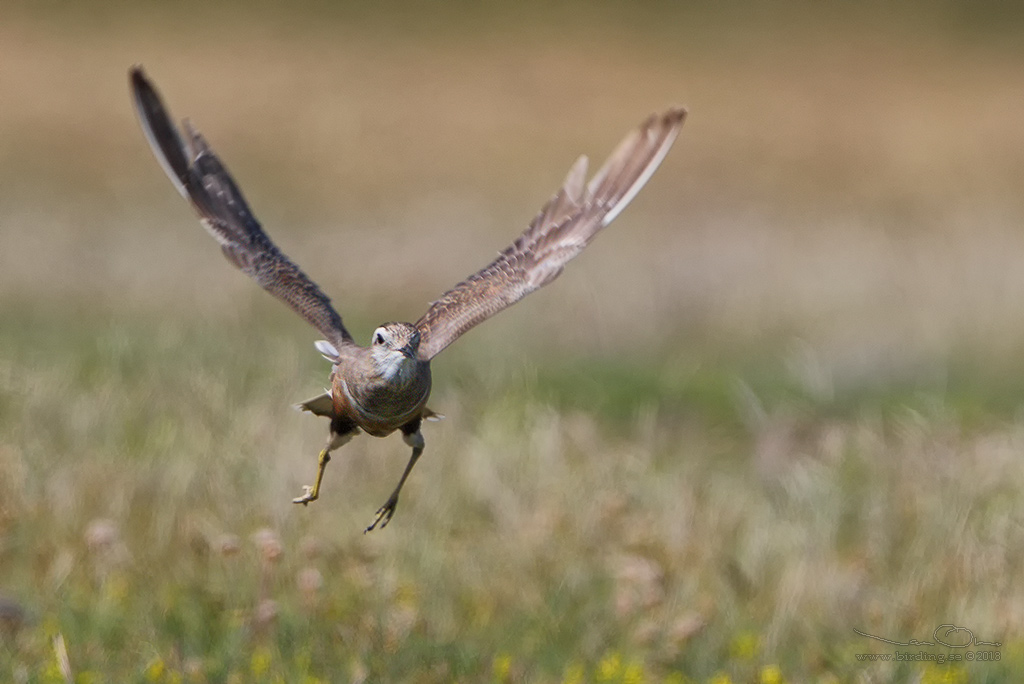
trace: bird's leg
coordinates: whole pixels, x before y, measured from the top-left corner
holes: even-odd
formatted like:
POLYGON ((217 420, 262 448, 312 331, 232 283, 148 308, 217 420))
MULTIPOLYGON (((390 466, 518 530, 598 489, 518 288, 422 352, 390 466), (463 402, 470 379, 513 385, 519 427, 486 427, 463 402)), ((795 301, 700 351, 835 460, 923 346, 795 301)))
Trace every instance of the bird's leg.
POLYGON ((400 492, 416 462, 422 454, 425 444, 422 434, 419 429, 421 420, 417 418, 413 423, 408 424, 402 428, 404 442, 413 448, 412 453, 398 484, 383 506, 376 512, 375 519, 366 529, 364 533, 378 528, 382 529, 390 522, 395 510, 400 492))
POLYGON ((329 451, 329 447, 325 446, 318 456, 318 469, 315 482, 312 486, 308 485, 303 485, 304 493, 302 496, 293 499, 293 503, 305 505, 312 501, 318 499, 321 485, 326 466, 331 458, 329 451))
POLYGON ((293 499, 293 503, 305 505, 318 499, 321 485, 326 467, 331 458, 330 451, 338 448, 349 441, 359 429, 353 427, 341 433, 336 429, 342 426, 336 425, 337 421, 332 421, 331 434, 328 443, 319 454, 318 461, 318 469, 315 483, 311 486, 307 485, 303 487, 305 493, 301 496, 293 499))

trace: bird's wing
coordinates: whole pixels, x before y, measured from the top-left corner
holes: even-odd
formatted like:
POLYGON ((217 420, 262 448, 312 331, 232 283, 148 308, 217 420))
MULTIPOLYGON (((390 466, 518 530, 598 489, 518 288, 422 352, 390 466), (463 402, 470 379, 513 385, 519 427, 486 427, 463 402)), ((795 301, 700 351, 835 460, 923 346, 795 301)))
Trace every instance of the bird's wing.
POLYGON ((326 294, 272 242, 253 215, 232 177, 201 135, 184 122, 185 135, 184 140, 170 118, 157 92, 140 67, 136 66, 129 73, 136 110, 146 137, 158 160, 182 196, 191 202, 205 228, 218 241, 227 259, 252 278, 262 287, 286 303, 323 334, 335 348, 352 343, 352 339, 326 294))
POLYGON ((653 174, 674 142, 686 114, 684 108, 673 108, 663 114, 652 116, 627 136, 586 186, 587 158, 582 156, 571 168, 560 190, 542 209, 527 230, 486 267, 457 285, 432 304, 416 325, 420 332, 419 359, 428 361, 471 328, 555 279, 567 263, 584 249, 599 231, 613 221, 653 174))

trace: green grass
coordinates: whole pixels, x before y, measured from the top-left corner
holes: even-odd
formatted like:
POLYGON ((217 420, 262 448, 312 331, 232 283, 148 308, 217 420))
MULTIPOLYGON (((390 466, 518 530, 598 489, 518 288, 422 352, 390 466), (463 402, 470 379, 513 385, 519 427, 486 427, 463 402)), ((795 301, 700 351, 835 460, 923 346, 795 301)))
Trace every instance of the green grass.
POLYGON ((51 640, 62 634, 77 681, 437 681, 565 681, 581 671, 587 681, 660 681, 678 673, 702 682, 719 674, 750 682, 775 665, 789 681, 852 680, 865 674, 886 681, 961 671, 910 664, 865 667, 854 654, 887 650, 853 632, 855 628, 895 639, 926 638, 938 624, 955 620, 985 640, 1004 642, 1000 662, 964 665, 969 681, 1004 681, 1024 664, 1024 650, 1012 618, 1024 596, 1011 578, 1022 561, 1023 428, 1010 414, 976 428, 943 392, 872 394, 837 402, 814 400, 767 357, 751 368, 722 358, 719 367, 683 374, 669 367, 622 368, 596 361, 534 365, 531 373, 476 381, 474 365, 451 366, 455 386, 438 376, 434 405, 450 417, 427 430, 428 452, 404 495, 394 523, 381 534, 360 534, 406 457, 399 440, 358 439, 331 462, 323 500, 304 510, 287 501, 310 476, 325 425, 289 410, 288 403, 316 390, 324 370, 314 354, 291 349, 292 335, 273 326, 258 339, 246 338, 247 325, 170 322, 111 313, 67 327, 67 317, 5 310, 1 357, 0 586, 27 609, 28 623, 0 649, 0 670, 29 681, 60 681, 51 640), (255 535, 276 537, 280 555, 255 535))

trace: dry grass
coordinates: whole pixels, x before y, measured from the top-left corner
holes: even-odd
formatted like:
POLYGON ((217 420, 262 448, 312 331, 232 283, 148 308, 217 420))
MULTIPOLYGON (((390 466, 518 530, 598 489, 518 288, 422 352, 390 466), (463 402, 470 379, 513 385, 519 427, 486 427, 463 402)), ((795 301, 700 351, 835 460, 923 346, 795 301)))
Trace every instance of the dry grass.
POLYGON ((0 240, 0 680, 63 681, 53 639, 62 636, 76 681, 680 681, 836 681, 1004 681, 1024 666, 1024 592, 1012 581, 1023 558, 1019 350, 1024 339, 1020 178, 1024 176, 1023 81, 1014 50, 907 29, 816 18, 786 26, 715 20, 704 32, 684 13, 621 22, 609 8, 562 31, 525 21, 463 33, 435 17, 428 34, 378 21, 257 13, 239 23, 234 9, 106 15, 86 25, 19 8, 0 25, 0 240), (126 66, 144 62, 178 115, 189 115, 222 153, 277 241, 327 288, 360 338, 380 319, 415 319, 427 302, 503 246, 547 196, 580 150, 598 158, 646 113, 678 101, 693 112, 676 149, 631 210, 557 284, 470 335, 437 363, 434 406, 449 419, 428 429, 428 448, 387 531, 361 536, 407 455, 399 440, 355 440, 330 466, 324 501, 299 511, 288 502, 309 477, 326 427, 286 408, 320 388, 325 371, 302 324, 225 265, 154 165, 128 108, 126 66), (887 650, 852 631, 923 640, 947 621, 1003 644, 1000 663, 863 665, 854 654, 887 650))
MULTIPOLYGON (((768 409, 752 387, 733 389, 731 409, 691 400, 682 414, 664 404, 623 402, 617 424, 601 425, 600 414, 540 404, 531 385, 505 379, 498 394, 471 385, 440 392, 435 401, 450 417, 427 432, 429 450, 386 533, 363 537, 360 531, 397 475, 406 451, 397 441, 357 440, 330 466, 326 499, 304 511, 287 502, 311 474, 322 427, 282 406, 317 379, 315 361, 294 362, 290 338, 273 333, 233 351, 239 330, 155 325, 161 341, 151 344, 139 323, 83 324, 72 355, 36 320, 32 335, 4 336, 2 509, 4 586, 26 604, 34 619, 3 652, 8 668, 39 674, 51 661, 49 635, 64 633, 75 670, 122 677, 162 664, 165 674, 199 672, 198 681, 221 681, 233 671, 248 679, 262 667, 289 680, 301 671, 331 682, 365 674, 372 681, 487 681, 495 661, 510 657, 518 679, 558 681, 577 665, 596 676, 601 662, 619 653, 654 682, 676 670, 702 679, 722 669, 741 681, 772 664, 797 681, 832 673, 844 679, 862 671, 854 654, 881 650, 851 630, 924 639, 938 624, 952 620, 1005 645, 1002 664, 979 663, 971 672, 980 682, 1022 665, 1016 627, 1024 615, 1024 594, 1012 580, 1023 548, 1020 513, 1022 427, 1015 422, 973 431, 932 393, 890 410, 869 406, 830 418, 830 403, 805 396, 768 409)), ((915 668, 871 669, 875 678, 903 678, 915 668)), ((688 387, 679 380, 666 388, 666 399, 688 387)))
MULTIPOLYGON (((687 38, 700 31, 689 25, 662 28, 638 51, 635 35, 590 27, 557 42, 510 29, 446 41, 394 36, 341 23, 284 32, 254 20, 244 31, 223 32, 220 23, 136 19, 79 34, 27 20, 4 23, 3 117, 5 230, 0 265, 0 291, 12 297, 102 299, 114 306, 206 307, 213 314, 256 295, 242 278, 225 278, 216 255, 158 172, 138 133, 125 93, 125 65, 142 61, 163 88, 175 112, 192 117, 230 162, 260 215, 285 247, 338 296, 347 315, 414 319, 426 303, 501 247, 531 216, 581 149, 599 158, 645 113, 679 101, 693 112, 675 153, 639 202, 560 286, 560 293, 533 305, 547 333, 569 311, 577 312, 584 333, 561 341, 607 354, 664 332, 666 318, 675 335, 705 321, 723 335, 759 339, 767 328, 798 329, 829 354, 849 338, 854 349, 904 347, 914 354, 948 352, 947 343, 966 337, 1021 339, 1020 318, 1009 314, 1022 295, 1019 179, 1024 169, 1018 112, 1024 107, 1024 87, 1014 54, 912 34, 811 31, 725 34, 718 49, 687 38), (347 255, 386 254, 401 287, 378 288, 383 259, 347 255)), ((501 340, 528 320, 516 311, 494 333, 501 340)))

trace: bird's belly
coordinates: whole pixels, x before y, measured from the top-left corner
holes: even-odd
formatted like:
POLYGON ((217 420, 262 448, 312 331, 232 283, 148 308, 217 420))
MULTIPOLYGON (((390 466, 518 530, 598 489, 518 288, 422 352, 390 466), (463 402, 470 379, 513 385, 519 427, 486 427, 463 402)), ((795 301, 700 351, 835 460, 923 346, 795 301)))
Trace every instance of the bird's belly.
POLYGON ((373 436, 382 437, 407 424, 421 415, 429 394, 430 386, 410 388, 411 391, 393 392, 381 391, 368 393, 362 402, 353 397, 345 381, 340 376, 335 376, 332 391, 336 415, 342 415, 351 419, 364 431, 373 436))

